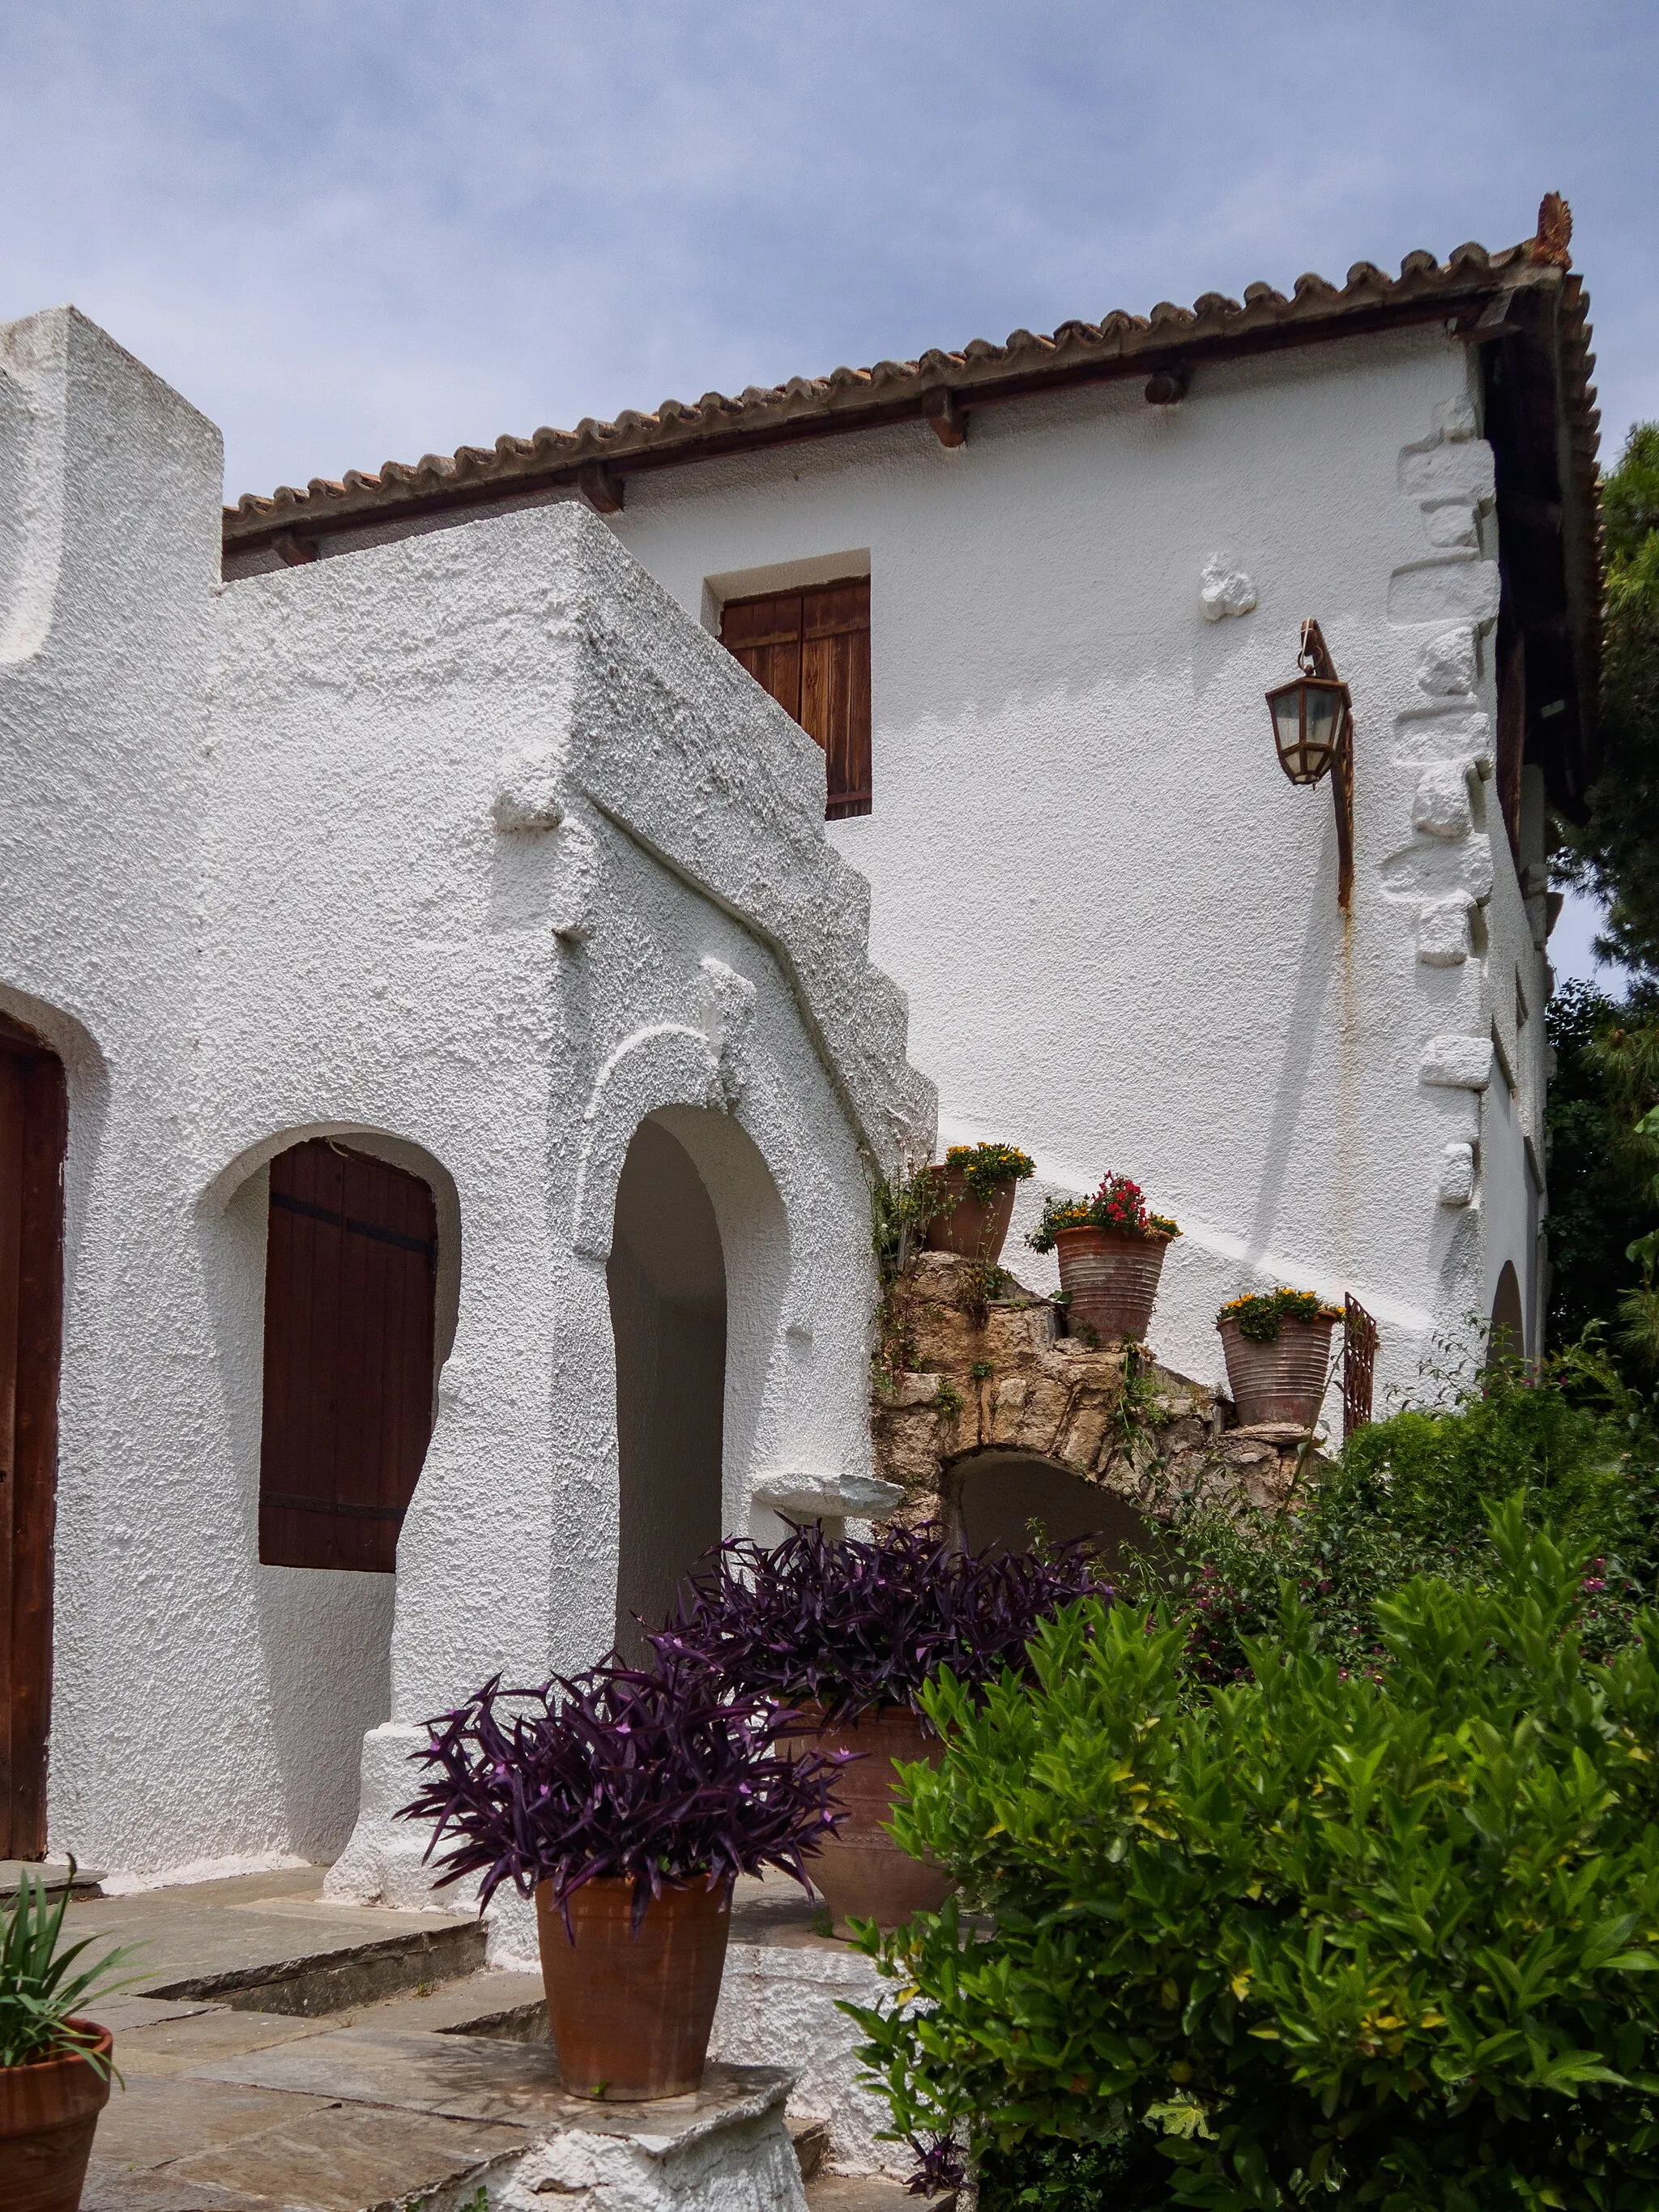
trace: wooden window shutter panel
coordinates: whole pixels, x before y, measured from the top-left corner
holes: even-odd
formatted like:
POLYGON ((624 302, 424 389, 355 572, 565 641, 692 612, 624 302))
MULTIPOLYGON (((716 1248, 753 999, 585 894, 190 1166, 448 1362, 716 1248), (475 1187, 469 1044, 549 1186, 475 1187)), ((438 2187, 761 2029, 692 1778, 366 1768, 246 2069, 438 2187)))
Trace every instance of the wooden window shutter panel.
POLYGON ((722 611, 721 639, 730 651, 821 746, 826 754, 828 819, 868 814, 872 802, 870 670, 870 581, 860 577, 795 592, 728 602, 722 611))
POLYGON ((261 1452, 260 1556, 263 1564, 394 1571, 398 1534, 422 1464, 431 1430, 436 1251, 435 1208, 429 1188, 416 1176, 325 1139, 296 1146, 272 1162, 266 1272, 264 1390, 261 1452))

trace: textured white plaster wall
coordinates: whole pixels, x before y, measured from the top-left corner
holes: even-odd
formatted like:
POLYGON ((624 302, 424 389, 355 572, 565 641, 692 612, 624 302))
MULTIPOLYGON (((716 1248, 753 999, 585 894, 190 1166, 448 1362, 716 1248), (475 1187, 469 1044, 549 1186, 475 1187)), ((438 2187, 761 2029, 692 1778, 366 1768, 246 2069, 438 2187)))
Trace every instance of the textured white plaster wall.
POLYGON ((750 1490, 793 1470, 822 1480, 867 1474, 868 1215, 865 1165, 930 1137, 932 1092, 904 1064, 904 1002, 866 961, 867 890, 823 841, 818 753, 579 507, 547 507, 222 588, 216 585, 217 434, 88 323, 63 313, 0 332, 0 471, 24 489, 7 523, 0 723, 9 791, 0 883, 0 999, 61 1044, 71 1076, 70 1202, 51 1803, 53 1841, 125 1872, 283 1850, 332 1849, 354 1797, 345 1759, 366 1717, 365 1802, 342 1882, 355 1893, 424 1897, 416 1837, 386 1820, 408 1791, 410 1726, 501 1668, 521 1678, 586 1662, 610 1641, 616 1590, 616 1406, 605 1267, 616 1182, 638 1120, 659 1112, 703 1172, 719 1224, 732 1315, 723 1494, 728 1527, 746 1526, 750 1490), (257 1304, 263 1164, 300 1134, 341 1133, 428 1162, 440 1199, 441 1300, 455 1305, 432 1443, 401 1542, 394 1594, 378 1577, 296 1577, 257 1565, 257 1304))
MULTIPOLYGON (((1111 1167, 1133 1173, 1188 1232, 1172 1250, 1152 1332, 1160 1353, 1196 1376, 1221 1374, 1212 1316, 1222 1299, 1269 1278, 1357 1293, 1383 1322, 1383 1384, 1408 1385, 1430 1334, 1484 1310, 1506 1256, 1528 1279, 1527 1226, 1511 1171, 1521 1132, 1487 1127, 1475 1206, 1439 1202, 1445 1145, 1479 1134, 1479 1093, 1421 1081, 1421 1054, 1437 1036, 1486 1037, 1521 969, 1532 1007, 1522 1111, 1537 1133, 1543 966, 1523 915, 1494 796, 1465 767, 1492 750, 1491 452, 1480 440, 1471 356, 1437 331, 1334 344, 1200 371, 1178 407, 1149 407, 1134 383, 973 411, 968 444, 945 451, 923 424, 634 477, 615 532, 688 609, 715 624, 720 598, 837 553, 872 574, 874 811, 830 831, 873 884, 876 956, 910 994, 914 1055, 939 1083, 945 1137, 1005 1136, 1032 1150, 1048 1183, 1079 1188, 1111 1167), (1356 701, 1358 865, 1352 922, 1339 919, 1330 790, 1293 790, 1275 763, 1263 691, 1291 676, 1301 618, 1316 617, 1356 701), (1491 941, 1492 958, 1419 959, 1419 928, 1491 941), (1206 618, 1206 580, 1241 577, 1237 619, 1206 618)), ((1016 1237, 1042 1196, 1027 1185, 1016 1237)))

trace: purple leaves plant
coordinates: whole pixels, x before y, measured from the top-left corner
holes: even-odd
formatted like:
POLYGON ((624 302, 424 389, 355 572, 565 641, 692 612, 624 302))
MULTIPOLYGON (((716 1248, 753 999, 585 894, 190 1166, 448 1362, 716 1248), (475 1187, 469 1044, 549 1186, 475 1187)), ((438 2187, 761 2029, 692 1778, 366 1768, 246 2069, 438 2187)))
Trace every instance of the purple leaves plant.
POLYGON ((691 1655, 711 1662, 732 1692, 819 1706, 833 1725, 884 1705, 918 1707, 919 1692, 947 1665, 965 1686, 982 1686, 1009 1668, 1023 1673, 1026 1643, 1040 1623, 1082 1595, 1111 1599, 1082 1545, 1067 1545, 1047 1554, 964 1553, 936 1526, 888 1528, 869 1542, 831 1536, 817 1524, 799 1528, 771 1549, 737 1538, 720 1545, 692 1581, 674 1617, 649 1639, 665 1664, 691 1655))
POLYGON ((810 1753, 788 1755, 778 1742, 798 1717, 753 1697, 732 1697, 706 1665, 672 1660, 648 1672, 611 1664, 530 1691, 503 1691, 497 1675, 464 1705, 428 1723, 428 1742, 412 1757, 429 1771, 422 1787, 398 1817, 434 1823, 427 1855, 445 1869, 438 1887, 481 1874, 480 1907, 507 1881, 527 1897, 544 1878, 568 1917, 568 1896, 595 1877, 632 1879, 635 1927, 665 1884, 703 1880, 712 1887, 773 1866, 806 1884, 802 1861, 836 1822, 829 1796, 841 1759, 810 1753))

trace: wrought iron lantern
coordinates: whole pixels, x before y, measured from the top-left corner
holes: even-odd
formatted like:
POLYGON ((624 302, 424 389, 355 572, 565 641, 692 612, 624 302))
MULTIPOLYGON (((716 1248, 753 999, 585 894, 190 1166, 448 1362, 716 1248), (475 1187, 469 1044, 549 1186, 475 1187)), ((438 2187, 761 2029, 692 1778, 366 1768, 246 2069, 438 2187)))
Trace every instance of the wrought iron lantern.
POLYGON ((1302 623, 1298 678, 1267 693, 1279 763, 1289 780, 1298 785, 1314 785, 1331 774, 1337 821, 1339 869, 1338 904, 1346 910, 1351 903, 1352 879, 1352 716, 1349 690, 1340 679, 1316 622, 1310 619, 1302 623))

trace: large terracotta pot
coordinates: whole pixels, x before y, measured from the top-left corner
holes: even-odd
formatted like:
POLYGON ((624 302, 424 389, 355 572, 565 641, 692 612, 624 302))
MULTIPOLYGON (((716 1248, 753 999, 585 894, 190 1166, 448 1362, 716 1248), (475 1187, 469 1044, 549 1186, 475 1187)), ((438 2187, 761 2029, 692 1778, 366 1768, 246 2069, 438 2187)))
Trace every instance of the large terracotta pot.
MULTIPOLYGON (((6 2212, 78 2212, 98 2116, 111 2094, 110 2077, 77 2054, 23 2067, 0 2069, 0 2204, 6 2212)), ((95 2037, 94 2049, 107 2068, 112 2047, 112 2034, 84 2021, 70 2023, 95 2037)))
POLYGON ((825 1753, 844 1750, 863 1754, 842 1768, 835 1785, 835 1800, 845 1817, 806 1864, 813 1885, 830 1909, 836 1934, 847 1934, 849 1917, 872 1920, 891 1928, 919 1911, 937 1910, 953 1886, 948 1875, 932 1860, 918 1860, 902 1850, 885 1829, 899 1782, 894 1764, 925 1760, 936 1766, 943 1757, 943 1745, 908 1707, 886 1705, 851 1722, 830 1725, 806 1741, 808 1748, 825 1753))
POLYGON ((1281 1425, 1312 1431, 1318 1419, 1328 1379, 1334 1322, 1328 1319, 1311 1321, 1281 1318, 1277 1339, 1263 1344, 1245 1338, 1235 1317, 1219 1321, 1230 1386, 1241 1425, 1281 1425))
POLYGON ((710 1889, 702 1881, 667 1887, 647 1904, 637 1936, 632 1928, 633 1881, 615 1877, 592 1879, 568 1900, 574 1942, 546 1881, 536 1890, 539 1942, 551 2038, 564 2086, 576 2094, 630 2101, 691 2094, 701 2083, 720 1984, 730 1926, 730 1884, 710 1889))
POLYGON ((944 1176, 948 1192, 955 1203, 929 1223, 926 1237, 927 1249, 947 1252, 990 1265, 999 1261, 1010 1226, 1017 1188, 1015 1178, 997 1185, 989 1205, 981 1203, 968 1188, 965 1170, 939 1167, 934 1172, 944 1176))
POLYGON ((1168 1237, 1139 1237, 1091 1226, 1059 1231, 1056 1243, 1062 1290, 1066 1295, 1069 1323, 1092 1328, 1102 1343, 1145 1340, 1159 1284, 1168 1237))

